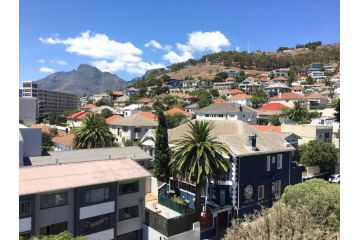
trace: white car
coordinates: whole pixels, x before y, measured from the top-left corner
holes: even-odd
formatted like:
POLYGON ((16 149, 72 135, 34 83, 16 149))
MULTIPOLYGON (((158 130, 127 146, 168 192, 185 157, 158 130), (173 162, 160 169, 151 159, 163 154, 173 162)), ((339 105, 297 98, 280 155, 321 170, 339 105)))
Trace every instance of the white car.
POLYGON ((340 183, 340 174, 332 174, 329 178, 329 182, 336 183, 340 183))

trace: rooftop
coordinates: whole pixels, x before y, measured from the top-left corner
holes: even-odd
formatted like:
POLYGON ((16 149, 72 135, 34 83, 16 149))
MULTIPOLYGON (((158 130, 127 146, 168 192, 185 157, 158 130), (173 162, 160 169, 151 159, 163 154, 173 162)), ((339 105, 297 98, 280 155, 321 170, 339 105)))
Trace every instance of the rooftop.
POLYGON ((138 114, 134 114, 127 117, 116 119, 113 121, 111 125, 123 126, 140 127, 155 127, 158 125, 157 122, 154 121, 147 118, 143 116, 138 114))
POLYGON ((282 93, 274 97, 270 98, 270 100, 296 100, 303 99, 305 98, 301 95, 291 92, 285 92, 287 93, 282 93))
POLYGON ((216 98, 212 101, 215 103, 225 103, 228 101, 221 98, 216 98))
POLYGON ((24 195, 54 191, 62 190, 97 184, 127 180, 147 177, 151 175, 137 163, 130 159, 113 160, 85 162, 39 166, 33 166, 21 167, 19 170, 19 195, 24 195))
POLYGON ((136 101, 138 103, 149 103, 153 102, 153 100, 149 98, 142 98, 136 101))
POLYGON ((157 118, 158 117, 154 114, 150 112, 145 111, 141 111, 141 112, 136 113, 150 120, 155 121, 157 118))
POLYGON ((236 103, 227 102, 225 103, 214 103, 208 106, 198 110, 197 113, 210 114, 220 114, 233 113, 242 111, 251 112, 256 112, 256 110, 247 106, 240 105, 236 103))
POLYGON ((242 93, 244 94, 238 94, 233 96, 229 98, 229 100, 233 100, 246 99, 250 99, 253 97, 249 95, 242 93))
POLYGON ((113 115, 107 118, 106 119, 106 123, 109 124, 110 124, 117 119, 122 118, 122 116, 120 115, 113 115))
POLYGON ((74 137, 74 135, 70 133, 68 135, 66 132, 62 131, 58 131, 58 136, 53 137, 51 140, 54 143, 60 144, 66 146, 72 146, 74 137))
POLYGON ((281 128, 280 126, 266 125, 250 125, 260 131, 265 132, 281 132, 281 128))
POLYGON ((81 108, 92 109, 92 108, 96 108, 97 106, 93 104, 88 104, 81 106, 81 108))
POLYGON ((49 151, 49 155, 45 156, 29 157, 32 166, 41 165, 46 165, 60 163, 67 163, 80 162, 101 160, 105 160, 125 158, 129 158, 134 160, 149 159, 153 158, 137 146, 130 146, 128 147, 122 147, 102 148, 86 149, 67 151, 49 151))
POLYGON ((169 110, 165 111, 166 116, 167 115, 171 115, 176 114, 178 113, 188 117, 188 116, 192 115, 179 108, 175 107, 176 108, 173 108, 169 110))
POLYGON ((269 103, 267 104, 266 104, 261 107, 256 109, 258 111, 281 111, 283 108, 287 108, 288 107, 280 103, 269 103))
POLYGON ((272 84, 267 87, 266 88, 266 89, 277 88, 284 88, 289 89, 289 88, 286 84, 280 83, 275 83, 273 84, 272 84))

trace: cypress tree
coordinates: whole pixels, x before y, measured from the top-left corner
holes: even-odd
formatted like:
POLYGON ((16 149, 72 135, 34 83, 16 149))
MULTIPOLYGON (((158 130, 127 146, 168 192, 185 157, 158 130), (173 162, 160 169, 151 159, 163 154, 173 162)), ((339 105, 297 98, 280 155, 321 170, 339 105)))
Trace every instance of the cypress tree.
POLYGON ((159 110, 158 113, 158 125, 156 131, 155 151, 154 166, 154 175, 158 180, 168 182, 169 180, 169 172, 170 152, 168 144, 168 135, 167 130, 168 128, 166 119, 163 110, 159 110))

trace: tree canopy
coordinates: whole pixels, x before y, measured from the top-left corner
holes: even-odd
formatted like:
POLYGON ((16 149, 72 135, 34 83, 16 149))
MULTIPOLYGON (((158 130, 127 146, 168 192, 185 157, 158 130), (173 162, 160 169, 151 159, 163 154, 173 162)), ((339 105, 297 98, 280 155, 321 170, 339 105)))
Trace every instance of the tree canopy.
MULTIPOLYGON (((76 237, 74 236, 70 233, 66 231, 56 235, 40 236, 34 236, 29 239, 30 240, 85 240, 88 238, 80 236, 76 237)), ((19 240, 25 240, 25 238, 24 237, 20 237, 19 240)))
POLYGON ((101 116, 105 118, 105 119, 112 116, 113 115, 111 110, 104 108, 106 109, 102 109, 101 112, 101 116))

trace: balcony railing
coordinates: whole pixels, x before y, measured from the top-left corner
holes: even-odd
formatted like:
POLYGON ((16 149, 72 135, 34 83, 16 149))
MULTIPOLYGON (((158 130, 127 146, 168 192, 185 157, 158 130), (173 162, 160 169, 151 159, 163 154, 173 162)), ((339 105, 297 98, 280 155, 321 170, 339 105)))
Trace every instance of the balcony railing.
POLYGON ((194 212, 183 215, 169 219, 166 218, 157 213, 153 212, 147 208, 145 210, 145 224, 150 227, 154 229, 164 235, 168 237, 176 235, 193 229, 193 223, 198 222, 198 217, 199 215, 194 212))

